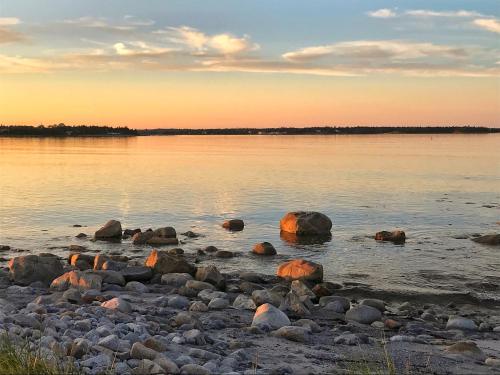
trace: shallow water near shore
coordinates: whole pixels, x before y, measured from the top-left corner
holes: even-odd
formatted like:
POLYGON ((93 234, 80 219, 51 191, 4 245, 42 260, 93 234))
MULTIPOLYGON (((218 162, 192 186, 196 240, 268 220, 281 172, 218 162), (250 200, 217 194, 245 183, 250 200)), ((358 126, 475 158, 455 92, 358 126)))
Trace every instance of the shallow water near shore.
POLYGON ((223 270, 250 270, 272 274, 281 261, 294 257, 303 257, 323 264, 327 280, 366 284, 382 289, 431 293, 447 291, 472 292, 498 299, 500 279, 500 260, 498 248, 481 245, 469 240, 473 234, 499 233, 500 207, 500 134, 458 135, 300 136, 191 136, 112 138, 22 139, 0 138, 0 245, 9 245, 13 250, 0 253, 4 259, 29 251, 33 253, 50 252, 67 257, 67 245, 78 244, 101 252, 117 251, 133 256, 146 256, 152 247, 133 246, 128 239, 120 243, 93 242, 74 238, 80 231, 90 235, 109 219, 121 220, 123 228, 174 226, 179 233, 191 230, 204 236, 196 239, 179 238, 186 242, 180 246, 188 253, 209 245, 239 253, 235 258, 216 261, 223 270), (289 210, 316 210, 327 214, 334 222, 332 239, 322 244, 298 244, 280 236, 279 219, 289 210), (376 231, 397 229, 406 230, 407 242, 403 245, 375 242, 371 237, 376 231), (259 258, 248 253, 254 244, 263 241, 272 242, 280 255, 270 258, 259 258), (246 226, 242 232, 228 232, 219 226, 224 218, 244 218, 246 226))

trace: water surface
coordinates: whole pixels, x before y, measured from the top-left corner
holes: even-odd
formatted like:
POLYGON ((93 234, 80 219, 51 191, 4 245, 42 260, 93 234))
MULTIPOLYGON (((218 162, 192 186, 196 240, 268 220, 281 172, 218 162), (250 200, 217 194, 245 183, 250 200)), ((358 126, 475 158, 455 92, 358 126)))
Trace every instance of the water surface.
MULTIPOLYGON (((116 245, 74 238, 79 231, 91 234, 108 219, 120 219, 124 228, 174 226, 179 233, 190 229, 205 236, 182 244, 186 253, 210 245, 240 253, 238 257, 217 263, 226 270, 247 269, 273 274, 278 263, 292 257, 302 257, 322 263, 328 280, 364 283, 387 289, 412 290, 478 290, 471 283, 485 281, 500 282, 500 249, 476 244, 466 237, 474 234, 499 232, 500 184, 500 134, 481 135, 267 136, 192 136, 113 138, 22 139, 0 138, 0 244, 36 253, 49 251, 67 256, 67 245, 77 243, 102 252, 117 251, 136 256, 146 255, 152 248, 132 246, 128 240, 116 245), (334 223, 332 240, 323 244, 305 245, 288 242, 279 235, 279 218, 291 210, 318 210, 328 215, 334 223), (405 229, 408 239, 404 246, 375 242, 371 237, 377 230, 405 229), (272 242, 280 255, 274 258, 259 258, 248 254, 253 244, 262 241, 272 242), (244 218, 246 226, 243 232, 231 233, 219 227, 222 220, 233 217, 244 218)), ((18 253, 11 251, 0 253, 6 259, 18 253)))

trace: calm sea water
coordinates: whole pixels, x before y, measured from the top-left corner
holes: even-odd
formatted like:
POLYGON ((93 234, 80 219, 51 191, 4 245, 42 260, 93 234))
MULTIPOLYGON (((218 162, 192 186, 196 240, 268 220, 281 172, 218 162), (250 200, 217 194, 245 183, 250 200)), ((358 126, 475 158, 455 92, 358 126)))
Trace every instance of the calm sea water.
MULTIPOLYGON (((249 269, 272 274, 283 259, 302 257, 323 263, 328 280, 360 282, 387 289, 438 290, 469 290, 471 282, 486 281, 500 282, 500 249, 479 245, 462 236, 500 232, 500 135, 379 135, 375 136, 196 136, 68 139, 0 139, 0 244, 37 253, 50 251, 66 256, 68 244, 79 244, 95 250, 123 252, 130 255, 143 256, 151 250, 147 247, 136 247, 127 241, 117 244, 79 240, 73 237, 80 232, 91 234, 109 219, 120 219, 124 228, 174 226, 179 233, 190 230, 203 234, 201 238, 186 241, 182 246, 188 253, 209 245, 241 253, 238 257, 217 262, 223 269, 249 269), (303 245, 288 242, 280 237, 279 220, 289 210, 316 210, 327 214, 334 223, 332 240, 323 244, 303 245), (377 230, 405 229, 408 238, 406 244, 377 243, 371 237, 377 230), (274 258, 258 258, 248 253, 254 244, 261 241, 272 242, 280 255, 274 258), (223 219, 232 217, 245 219, 246 226, 243 232, 230 233, 219 227, 223 219), (84 228, 74 228, 72 224, 81 224, 84 228)), ((11 251, 0 254, 6 259, 17 254, 11 251)))

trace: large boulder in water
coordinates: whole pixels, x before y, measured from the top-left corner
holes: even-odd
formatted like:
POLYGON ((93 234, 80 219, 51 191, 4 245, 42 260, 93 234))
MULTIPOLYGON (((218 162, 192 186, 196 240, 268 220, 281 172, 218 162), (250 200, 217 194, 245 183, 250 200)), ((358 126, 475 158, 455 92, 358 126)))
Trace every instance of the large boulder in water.
POLYGON ((153 250, 150 254, 146 260, 145 265, 151 268, 154 272, 159 274, 174 273, 186 273, 194 275, 196 271, 196 267, 192 264, 186 261, 183 257, 179 256, 172 255, 165 251, 161 251, 153 250))
POLYGON ((40 281, 47 285, 48 285, 56 278, 63 274, 64 270, 62 264, 56 255, 49 254, 44 254, 40 255, 29 255, 12 258, 9 263, 10 278, 17 284, 24 285, 28 285, 36 281, 40 281))
POLYGON ((293 233, 300 236, 319 235, 325 235, 330 234, 332 226, 332 221, 324 214, 317 212, 312 212, 299 211, 295 212, 289 212, 280 220, 280 228, 282 232, 293 233))
POLYGON ((302 259, 296 259, 283 263, 278 267, 277 272, 277 276, 281 277, 287 280, 299 280, 310 281, 314 283, 321 283, 323 280, 323 269, 322 265, 309 261, 302 259))
POLYGON ((473 239, 473 241, 482 244, 495 246, 499 246, 500 244, 500 234, 491 234, 489 235, 484 235, 473 239))
POLYGON ((276 255, 277 253, 274 247, 271 243, 267 242, 261 242, 263 243, 259 243, 254 246, 252 251, 254 254, 267 256, 270 255, 276 255))
POLYGON ((175 238, 176 236, 176 230, 172 227, 161 227, 163 228, 159 228, 153 231, 153 233, 155 237, 168 238, 175 238))
POLYGON ((103 240, 117 240, 121 239, 122 235, 122 228, 120 222, 115 220, 109 220, 105 225, 95 232, 94 239, 103 240))
POLYGON ((231 219, 223 222, 222 227, 229 230, 234 231, 240 231, 244 229, 244 221, 240 219, 231 219))

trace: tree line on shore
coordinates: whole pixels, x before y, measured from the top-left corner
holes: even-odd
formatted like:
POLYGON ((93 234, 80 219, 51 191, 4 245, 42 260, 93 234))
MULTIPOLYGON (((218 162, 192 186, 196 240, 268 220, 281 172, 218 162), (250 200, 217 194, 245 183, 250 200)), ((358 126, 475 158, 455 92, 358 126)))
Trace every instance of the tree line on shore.
POLYGON ((449 134, 457 133, 464 134, 496 133, 500 132, 500 128, 475 126, 374 126, 334 127, 330 126, 314 127, 288 127, 266 128, 225 128, 203 129, 164 128, 154 129, 131 129, 127 127, 118 127, 91 125, 81 125, 73 126, 62 124, 32 126, 24 125, 0 125, 0 136, 20 137, 25 136, 30 137, 81 137, 104 136, 127 136, 176 135, 314 135, 359 134, 449 134))

